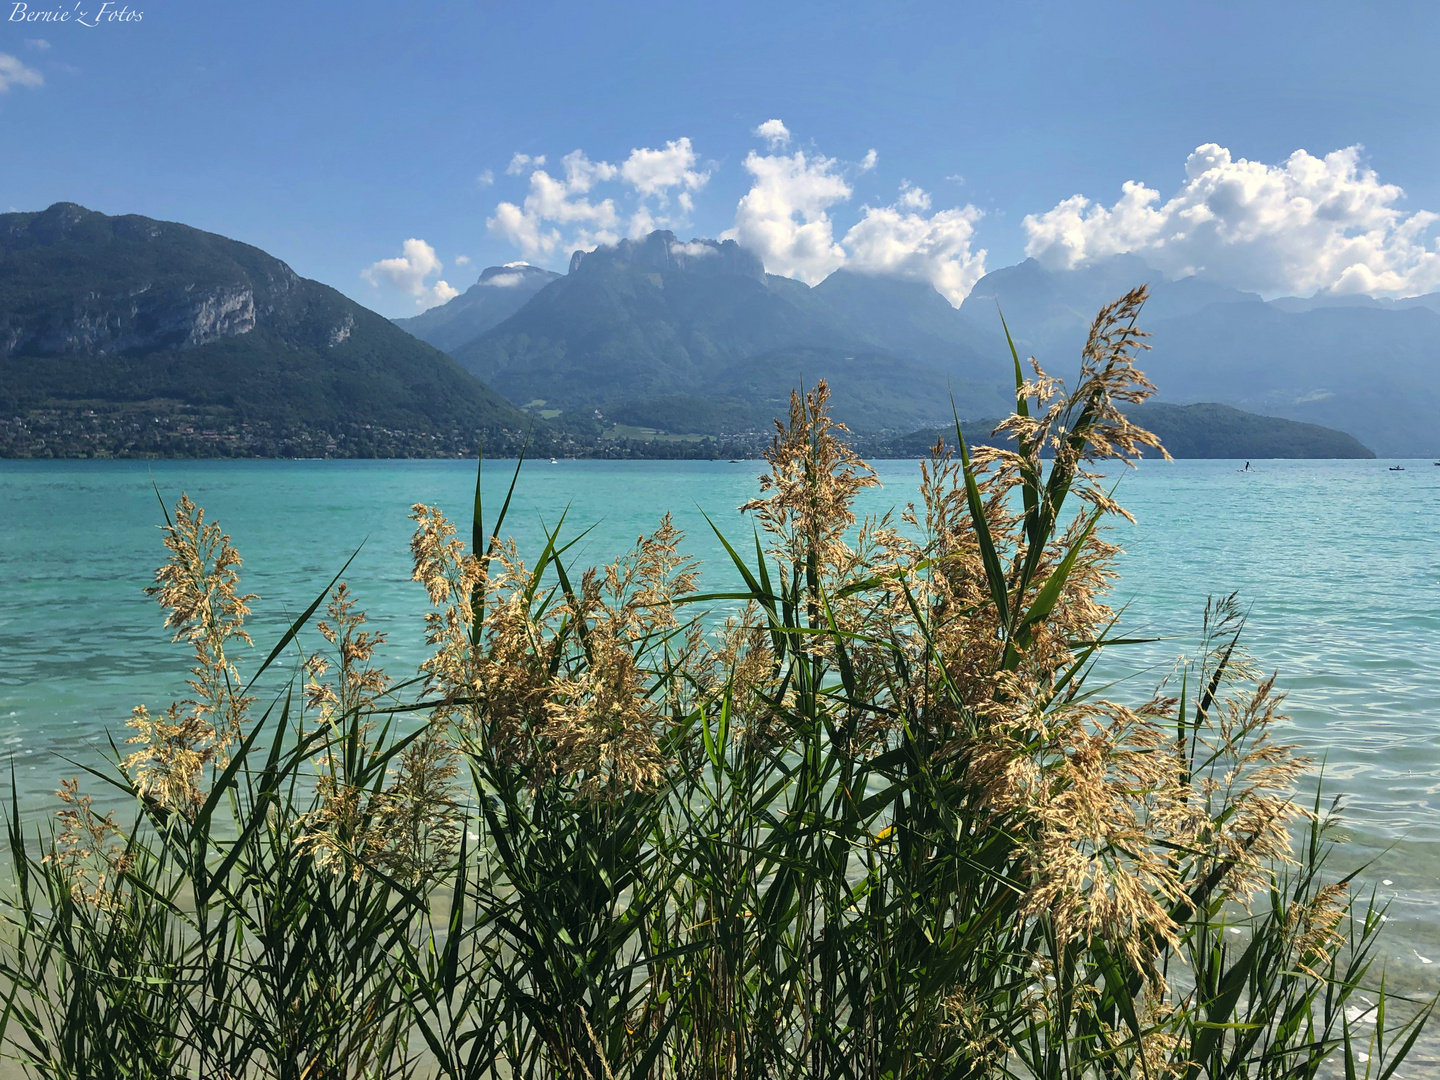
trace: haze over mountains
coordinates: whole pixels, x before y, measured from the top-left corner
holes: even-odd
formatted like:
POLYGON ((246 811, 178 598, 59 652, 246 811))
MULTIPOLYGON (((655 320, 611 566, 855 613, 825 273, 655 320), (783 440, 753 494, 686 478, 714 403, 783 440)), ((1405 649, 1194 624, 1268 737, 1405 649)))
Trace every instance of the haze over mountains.
MULTIPOLYGON (((1172 281, 1133 255, 1117 256, 1072 270, 1049 271, 1033 259, 986 275, 957 310, 926 283, 837 271, 815 287, 764 273, 759 260, 730 241, 690 240, 658 231, 646 238, 575 255, 568 274, 546 282, 529 301, 462 344, 445 346, 458 362, 515 403, 551 414, 598 412, 607 419, 677 431, 732 432, 774 416, 793 385, 827 377, 841 411, 856 430, 911 430, 944 423, 953 393, 962 416, 1003 415, 1012 393, 997 304, 1024 354, 1034 354, 1050 372, 1072 378, 1088 326, 1098 308, 1144 281, 1152 286, 1141 324, 1154 336, 1142 366, 1161 390, 1157 401, 1175 404, 1210 402, 1345 431, 1384 456, 1422 456, 1440 451, 1440 293, 1398 301, 1328 295, 1270 300, 1195 276, 1172 281)), ((461 336, 450 330, 474 309, 463 304, 477 288, 403 325, 435 345, 461 336)))
POLYGON ((1050 369, 1065 375, 1072 369, 1095 309, 1138 281, 1149 280, 1153 294, 1141 317, 1152 347, 1141 365, 1159 389, 1157 401, 1177 403, 1215 401, 1259 413, 1337 428, 1352 434, 1383 457, 1427 456, 1440 452, 1440 292, 1396 301, 1359 296, 1327 295, 1269 300, 1192 277, 1170 282, 1134 256, 1119 256, 1071 271, 1047 271, 1033 260, 986 275, 962 304, 961 313, 979 327, 992 318, 999 303, 1021 348, 1034 354, 1050 369))

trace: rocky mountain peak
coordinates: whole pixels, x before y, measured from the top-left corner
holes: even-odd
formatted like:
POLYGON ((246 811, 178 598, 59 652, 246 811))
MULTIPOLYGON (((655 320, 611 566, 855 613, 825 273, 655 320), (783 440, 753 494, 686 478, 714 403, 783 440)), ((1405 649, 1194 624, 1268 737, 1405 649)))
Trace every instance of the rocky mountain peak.
POLYGON ((640 240, 623 239, 614 245, 603 245, 590 252, 576 251, 572 256, 568 272, 575 274, 583 265, 585 272, 593 272, 606 267, 637 270, 641 272, 683 272, 709 276, 732 275, 763 281, 765 276, 763 265, 759 257, 731 240, 718 241, 706 238, 694 238, 684 243, 670 230, 656 230, 640 240))

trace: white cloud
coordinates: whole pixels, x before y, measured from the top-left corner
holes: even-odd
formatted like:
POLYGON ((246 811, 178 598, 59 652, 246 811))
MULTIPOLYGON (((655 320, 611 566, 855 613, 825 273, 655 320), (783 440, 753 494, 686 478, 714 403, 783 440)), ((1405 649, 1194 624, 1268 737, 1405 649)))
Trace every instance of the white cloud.
POLYGON ((23 40, 27 47, 40 51, 47 51, 51 49, 51 44, 48 40, 41 38, 33 39, 27 38, 23 40))
POLYGON ((414 298, 417 308, 423 309, 443 303, 458 295, 458 291, 442 279, 427 285, 427 279, 443 272, 443 266, 431 245, 421 239, 411 238, 404 242, 401 256, 378 261, 363 271, 361 276, 372 285, 378 287, 383 283, 414 298))
POLYGON ((476 184, 480 187, 488 187, 493 185, 495 178, 493 170, 489 169, 485 169, 476 176, 476 184))
POLYGON ((663 226, 664 222, 653 214, 650 208, 642 203, 632 214, 627 225, 627 235, 633 239, 641 238, 663 226))
MULTIPOLYGON (((814 285, 842 266, 859 272, 927 281, 956 306, 985 272, 986 251, 971 249, 975 225, 982 214, 972 206, 929 213, 932 197, 923 189, 904 180, 896 203, 886 207, 862 206, 862 217, 837 243, 831 208, 850 199, 853 191, 838 160, 804 153, 762 155, 752 151, 743 163, 755 180, 737 207, 735 226, 722 235, 759 254, 768 272, 797 278, 814 285)), ((851 170, 870 171, 879 159, 873 148, 851 170)))
POLYGON ((697 258, 702 258, 714 255, 718 248, 701 241, 693 240, 689 242, 675 242, 671 244, 670 250, 672 254, 697 258))
POLYGON ((791 134, 782 121, 778 119, 770 119, 757 126, 753 131, 754 135, 765 140, 772 151, 788 145, 791 134))
POLYGON ((472 260, 469 256, 461 254, 463 255, 457 255, 454 261, 457 266, 467 266, 471 264, 472 260))
POLYGON ((1232 158, 1230 151, 1213 143, 1198 147, 1187 159, 1185 179, 1176 194, 1163 203, 1159 192, 1133 180, 1123 185, 1120 199, 1108 209, 1077 194, 1043 214, 1026 216, 1027 252, 1049 267, 1070 267, 1120 252, 1134 252, 1171 277, 1197 273, 1269 296, 1326 290, 1377 295, 1411 295, 1440 287, 1440 248, 1426 235, 1440 217, 1427 211, 1403 212, 1397 205, 1405 193, 1397 186, 1382 184, 1374 171, 1363 166, 1358 145, 1319 157, 1299 149, 1280 166, 1232 158))
MULTIPOLYGON (((486 226, 493 233, 509 241, 529 257, 548 257, 559 251, 564 240, 565 251, 618 241, 617 227, 619 219, 613 200, 608 198, 595 203, 584 197, 597 182, 614 179, 618 170, 607 162, 591 162, 582 151, 576 150, 561 159, 566 177, 561 181, 538 167, 530 173, 529 190, 522 207, 510 202, 500 202, 486 226), (576 229, 567 239, 556 226, 572 226, 576 229)), ((527 162, 543 162, 543 157, 533 159, 517 154, 511 170, 522 157, 527 162)))
POLYGON ((516 286, 524 281, 525 275, 519 272, 494 274, 480 283, 486 287, 507 288, 516 286))
POLYGON ((581 149, 576 149, 562 158, 562 164, 565 170, 566 186, 570 192, 582 194, 590 191, 597 182, 608 181, 614 179, 618 171, 616 167, 606 162, 591 162, 581 149))
POLYGON ((44 79, 40 72, 30 67, 11 54, 0 53, 0 92, 6 92, 13 86, 37 88, 43 85, 44 79))
POLYGON ((905 184, 896 205, 885 207, 865 207, 863 219, 848 231, 842 241, 849 254, 846 267, 860 272, 926 281, 957 307, 985 272, 986 250, 971 251, 971 243, 981 212, 972 206, 940 211, 929 217, 915 211, 929 209, 930 199, 922 189, 905 184))
MULTIPOLYGON (((892 206, 862 206, 860 219, 840 239, 831 213, 853 196, 852 177, 876 168, 879 153, 871 148, 860 161, 843 162, 816 152, 778 152, 792 137, 781 121, 772 120, 754 129, 773 152, 752 151, 743 161, 753 183, 736 208, 735 225, 721 234, 757 254, 770 272, 816 284, 842 265, 860 272, 926 281, 957 305, 985 272, 986 251, 971 248, 980 212, 972 206, 932 211, 932 196, 922 188, 904 180, 892 206)), ((690 138, 680 137, 657 148, 634 148, 620 165, 591 160, 578 148, 562 159, 563 178, 541 169, 544 158, 516 154, 509 172, 529 172, 529 190, 522 203, 501 201, 486 223, 491 232, 515 245, 528 258, 539 260, 617 240, 625 205, 625 231, 634 238, 660 228, 675 228, 693 210, 695 194, 707 186, 715 166, 701 166, 690 138), (606 182, 625 186, 603 199, 606 182)), ((675 243, 674 253, 702 259, 713 252, 711 246, 675 243)), ((519 275, 495 275, 486 283, 504 287, 519 281, 519 275)))
POLYGON ((669 190, 677 187, 692 191, 703 187, 709 179, 710 172, 695 170, 696 156, 688 136, 667 142, 664 149, 634 148, 620 169, 622 177, 643 197, 652 196, 667 197, 669 190))
POLYGON ((679 226, 693 209, 693 192, 703 188, 711 177, 710 170, 696 169, 697 157, 690 139, 683 136, 677 140, 667 141, 663 149, 634 148, 619 170, 623 180, 635 190, 640 202, 629 223, 629 236, 642 237, 657 228, 679 226), (669 208, 671 191, 676 189, 677 215, 655 214, 645 200, 653 198, 660 210, 669 208))
POLYGON ((897 201, 897 205, 913 210, 929 210, 931 203, 929 194, 917 186, 912 185, 908 180, 903 180, 901 184, 901 193, 897 201))
POLYGON ((590 194, 603 184, 621 182, 634 195, 626 230, 632 236, 643 235, 655 229, 679 226, 693 209, 693 193, 704 187, 712 173, 700 167, 691 139, 683 137, 666 142, 662 148, 635 148, 621 165, 592 160, 579 148, 561 158, 563 178, 553 176, 542 168, 545 158, 516 154, 506 172, 516 174, 529 170, 529 191, 522 204, 500 202, 486 224, 492 233, 512 243, 528 257, 544 259, 565 252, 618 241, 621 217, 616 197, 594 198, 590 194))
POLYGON ((761 155, 751 150, 743 164, 755 179, 751 188, 737 205, 735 226, 722 234, 759 255, 768 271, 816 284, 845 261, 845 251, 835 242, 829 208, 850 198, 853 189, 840 173, 838 161, 819 155, 808 158, 802 150, 790 155, 761 155))
POLYGON ((516 152, 506 170, 508 175, 519 175, 528 167, 533 166, 538 168, 544 165, 546 160, 544 155, 533 157, 524 153, 516 152))

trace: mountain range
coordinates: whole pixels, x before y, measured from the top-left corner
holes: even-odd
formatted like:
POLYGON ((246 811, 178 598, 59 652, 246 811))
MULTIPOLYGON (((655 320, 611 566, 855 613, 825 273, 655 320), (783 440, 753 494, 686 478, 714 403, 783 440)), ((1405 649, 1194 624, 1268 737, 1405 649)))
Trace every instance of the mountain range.
POLYGON ((1004 414, 1012 395, 1001 311, 1022 352, 1036 356, 1051 373, 1073 378, 1088 327, 1098 308, 1142 282, 1151 286, 1142 321, 1152 347, 1141 365, 1161 390, 1156 401, 1179 405, 1207 402, 1343 431, 1384 456, 1420 456, 1440 452, 1440 293, 1396 301, 1328 295, 1270 300, 1195 276, 1171 281, 1134 255, 1120 255, 1071 270, 1049 270, 1033 259, 985 275, 957 310, 926 283, 838 270, 815 287, 765 273, 758 259, 730 241, 681 240, 664 231, 573 256, 569 272, 539 286, 526 303, 480 328, 469 293, 402 325, 451 353, 460 364, 517 404, 548 416, 599 416, 606 422, 683 432, 728 433, 756 429, 782 409, 791 386, 829 379, 838 410, 858 432, 922 431, 946 422, 952 397, 962 417, 1004 414), (475 335, 457 346, 461 321, 475 335))
MULTIPOLYGON (((928 284, 837 272, 816 288, 765 272, 758 257, 733 242, 700 239, 682 243, 667 230, 573 256, 568 273, 542 287, 522 308, 450 352, 460 364, 515 403, 550 415, 579 413, 629 425, 708 433, 760 430, 786 409, 791 388, 828 378, 837 410, 858 431, 913 430, 944 415, 952 391, 963 415, 993 415, 1014 401, 1006 369, 997 363, 1004 344, 994 331, 972 325, 928 284)), ((441 344, 454 321, 469 318, 468 293, 433 311, 428 325, 402 322, 430 343, 441 344)))
POLYGON ((1389 302, 1323 296, 1269 301, 1194 277, 1171 282, 1128 255, 1065 272, 1030 261, 986 275, 958 309, 924 282, 838 271, 814 287, 766 273, 758 257, 730 240, 680 239, 666 230, 574 255, 565 275, 522 264, 487 268, 465 293, 416 317, 391 322, 249 245, 181 225, 135 216, 112 217, 63 202, 42 212, 0 214, 0 455, 47 453, 440 454, 514 450, 528 429, 542 453, 730 456, 758 449, 793 388, 828 379, 837 414, 871 447, 898 447, 949 423, 953 407, 964 418, 1004 415, 1013 403, 1012 370, 996 306, 1021 345, 1055 374, 1072 375, 1087 325, 1099 306, 1146 279, 1153 289, 1144 317, 1155 347, 1142 364, 1162 390, 1153 414, 1172 426, 1175 449, 1199 456, 1355 456, 1369 446, 1391 456, 1435 451, 1440 296, 1389 302), (1245 407, 1295 421, 1296 427, 1233 410, 1245 407), (1161 405, 1217 404, 1164 412, 1161 405), (1341 429, 1323 436, 1304 424, 1341 429))

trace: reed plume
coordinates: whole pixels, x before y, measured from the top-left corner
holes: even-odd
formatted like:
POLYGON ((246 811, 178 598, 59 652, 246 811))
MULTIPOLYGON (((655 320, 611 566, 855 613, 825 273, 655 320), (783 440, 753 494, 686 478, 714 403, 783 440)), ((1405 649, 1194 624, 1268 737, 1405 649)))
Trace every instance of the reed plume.
POLYGON ((188 684, 195 696, 170 706, 163 718, 153 717, 143 705, 135 707, 129 724, 137 733, 127 741, 142 745, 125 759, 124 766, 135 778, 140 795, 154 797, 163 805, 191 817, 206 795, 202 782, 207 767, 226 764, 228 751, 241 736, 252 699, 241 691, 239 674, 226 648, 233 642, 253 643, 243 624, 254 596, 238 592, 240 557, 217 524, 205 521, 203 511, 182 493, 172 522, 162 527, 169 557, 156 572, 155 583, 144 591, 166 609, 165 626, 174 631, 172 640, 190 643, 195 661, 188 684))

